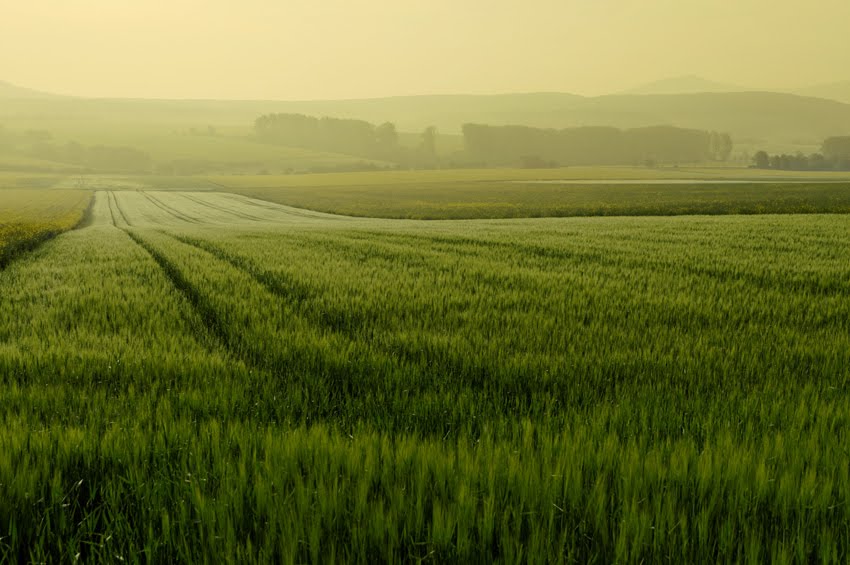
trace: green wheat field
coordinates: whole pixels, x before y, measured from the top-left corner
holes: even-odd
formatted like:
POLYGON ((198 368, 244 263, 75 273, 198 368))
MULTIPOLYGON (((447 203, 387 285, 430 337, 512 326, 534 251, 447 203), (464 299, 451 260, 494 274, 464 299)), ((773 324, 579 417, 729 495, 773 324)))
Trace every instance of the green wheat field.
POLYGON ((511 212, 474 209, 458 204, 406 192, 397 200, 378 186, 373 201, 355 198, 363 187, 320 178, 339 208, 321 204, 325 193, 288 190, 276 179, 210 180, 203 190, 89 189, 0 191, 4 202, 23 202, 0 222, 21 232, 30 193, 47 206, 29 225, 37 241, 77 226, 39 246, 19 247, 0 271, 0 563, 36 562, 235 563, 427 562, 488 563, 846 563, 850 550, 850 228, 846 214, 792 212, 847 212, 850 206, 849 184, 791 188, 785 204, 742 210, 783 214, 677 216, 681 213, 726 214, 775 199, 777 185, 714 188, 704 200, 649 184, 625 202, 616 186, 576 202, 577 187, 552 200, 550 185, 531 186, 516 215, 618 217, 503 219, 511 212), (395 217, 471 217, 492 219, 427 221, 395 217))

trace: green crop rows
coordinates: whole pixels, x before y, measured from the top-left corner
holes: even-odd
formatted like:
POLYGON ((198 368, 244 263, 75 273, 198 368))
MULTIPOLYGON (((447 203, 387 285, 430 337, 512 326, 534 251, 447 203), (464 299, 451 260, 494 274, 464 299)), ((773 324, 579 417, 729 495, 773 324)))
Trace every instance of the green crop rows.
POLYGON ((334 217, 226 193, 97 192, 91 226, 65 234, 0 272, 0 561, 277 562, 385 561, 530 562, 846 562, 850 551, 850 385, 850 236, 845 215, 639 218, 593 218, 428 222, 334 217))
POLYGON ((637 216, 850 213, 850 181, 845 173, 801 173, 773 171, 769 174, 743 169, 643 169, 606 167, 575 167, 566 169, 518 170, 513 169, 410 171, 271 176, 222 176, 209 179, 223 190, 295 207, 351 216, 408 219, 482 219, 591 216, 637 216))

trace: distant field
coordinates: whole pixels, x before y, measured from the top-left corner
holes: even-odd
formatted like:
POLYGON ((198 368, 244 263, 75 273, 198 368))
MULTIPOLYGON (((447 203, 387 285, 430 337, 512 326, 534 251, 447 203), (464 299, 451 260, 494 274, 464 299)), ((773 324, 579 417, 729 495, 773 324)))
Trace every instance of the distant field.
POLYGON ((188 133, 152 132, 131 132, 100 133, 81 136, 80 140, 85 143, 102 143, 112 145, 128 145, 149 153, 155 162, 164 163, 183 160, 217 163, 224 169, 230 168, 255 173, 264 168, 279 173, 288 169, 301 170, 313 168, 351 165, 364 162, 372 162, 383 165, 389 164, 348 155, 258 143, 247 137, 194 135, 188 133))
POLYGON ((600 167, 575 167, 544 169, 523 169, 501 168, 387 171, 334 173, 299 175, 247 175, 209 176, 211 180, 232 186, 265 187, 292 186, 351 186, 473 181, 571 180, 631 180, 680 179, 754 180, 850 180, 850 172, 815 172, 766 170, 724 166, 712 167, 600 167))
POLYGON ((420 219, 464 219, 585 216, 792 213, 850 213, 850 179, 846 173, 794 173, 721 168, 705 169, 577 168, 537 170, 490 169, 478 170, 404 171, 310 175, 209 177, 220 189, 295 207, 351 216, 420 219), (647 184, 612 185, 598 184, 605 180, 646 180, 647 184), (538 184, 534 180, 591 181, 587 184, 538 184), (665 180, 693 179, 696 183, 663 185, 654 181, 665 180), (730 179, 741 180, 735 184, 699 184, 710 180, 724 181, 730 179), (842 182, 818 184, 818 180, 842 182), (754 184, 755 180, 776 182, 754 184), (812 183, 800 183, 810 178, 812 183))
POLYGON ((64 189, 73 188, 82 188, 88 190, 109 190, 120 191, 150 189, 177 190, 213 190, 217 188, 214 184, 202 177, 157 175, 115 175, 102 174, 98 175, 73 175, 53 179, 52 187, 64 189))
POLYGON ((92 192, 76 190, 0 189, 0 266, 4 265, 17 254, 57 234, 70 229, 80 223, 91 199, 92 192))
POLYGON ((672 218, 589 218, 435 222, 340 218, 225 193, 129 191, 97 193, 92 221, 0 271, 0 562, 332 562, 549 562, 606 563, 845 562, 850 548, 850 479, 847 462, 850 422, 850 232, 842 215, 672 218))
POLYGON ((18 136, 31 129, 46 134, 48 138, 38 141, 16 141, 17 145, 0 149, 0 170, 73 172, 86 170, 91 167, 61 161, 62 148, 72 142, 87 146, 129 147, 148 154, 152 160, 151 171, 166 174, 190 174, 199 170, 224 174, 262 174, 267 172, 281 174, 294 171, 329 170, 368 166, 389 167, 389 163, 338 153, 257 143, 252 137, 251 124, 255 116, 247 117, 240 127, 226 124, 216 125, 215 112, 202 116, 213 120, 196 122, 180 120, 172 122, 145 121, 143 117, 122 113, 115 116, 96 114, 85 120, 84 114, 75 119, 31 116, 0 116, 0 124, 18 136), (52 153, 34 151, 36 145, 46 145, 54 148, 58 161, 39 158, 52 153))
POLYGON ((27 171, 49 174, 53 172, 58 172, 58 174, 68 174, 82 169, 81 167, 69 164, 16 155, 9 155, 0 153, 0 176, 3 171, 16 172, 26 174, 27 171))
POLYGON ((53 186, 67 176, 61 174, 16 172, 0 171, 0 191, 15 188, 19 189, 24 188, 48 188, 53 186))

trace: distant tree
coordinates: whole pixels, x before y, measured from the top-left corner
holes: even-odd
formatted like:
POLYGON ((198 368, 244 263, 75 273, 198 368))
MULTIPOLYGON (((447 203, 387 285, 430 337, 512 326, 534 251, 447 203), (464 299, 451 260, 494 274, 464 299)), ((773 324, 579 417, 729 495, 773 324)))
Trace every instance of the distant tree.
POLYGON ((808 155, 798 152, 794 154, 785 154, 769 155, 763 151, 759 151, 756 155, 754 159, 755 166, 759 168, 766 168, 780 170, 812 171, 827 170, 850 170, 850 156, 843 159, 839 157, 832 157, 819 153, 808 155))
POLYGON ((753 161, 756 167, 760 169, 770 169, 771 163, 770 156, 764 151, 759 151, 753 156, 753 161))
POLYGON ((377 143, 380 149, 386 152, 396 151, 398 148, 399 138, 398 133, 394 124, 389 122, 385 122, 376 128, 375 133, 377 143))
POLYGON ((840 161, 845 160, 850 160, 850 136, 845 136, 843 137, 832 137, 825 140, 823 144, 822 151, 823 154, 827 159, 840 161))
POLYGON ((731 136, 727 133, 723 133, 718 136, 718 156, 719 160, 724 162, 728 161, 732 153, 734 145, 731 136))
POLYGON ((720 134, 714 130, 709 133, 709 152, 712 159, 716 160, 720 160, 720 134))
POLYGON ((521 160, 521 164, 522 168, 529 169, 534 169, 553 168, 557 167, 557 163, 543 159, 538 156, 524 156, 521 160))
POLYGON ((824 170, 828 168, 828 164, 826 158, 821 153, 816 153, 812 154, 808 157, 809 169, 812 170, 824 170))
POLYGON ((728 161, 733 149, 733 143, 731 137, 728 133, 721 133, 713 131, 709 133, 709 152, 713 160, 725 162, 728 161))
POLYGON ((794 156, 791 157, 791 166, 792 170, 796 170, 805 171, 811 168, 808 156, 807 156, 801 152, 797 152, 794 156))
POLYGON ((437 157, 437 145, 436 147, 437 130, 435 126, 430 126, 424 130, 421 136, 420 152, 425 160, 431 162, 436 161, 437 157))
POLYGON ((635 165, 651 159, 660 164, 693 163, 714 158, 710 149, 710 132, 662 126, 621 130, 610 127, 581 127, 558 130, 534 128, 525 126, 492 126, 477 124, 464 124, 463 129, 464 142, 468 159, 475 162, 504 165, 515 165, 523 156, 534 155, 544 160, 558 162, 561 166, 582 165, 635 165))
POLYGON ((350 119, 340 119, 328 117, 319 118, 297 114, 269 114, 261 116, 255 120, 254 128, 257 138, 264 142, 347 154, 362 157, 394 160, 398 155, 398 136, 394 124, 386 123, 377 127, 365 121, 350 119))

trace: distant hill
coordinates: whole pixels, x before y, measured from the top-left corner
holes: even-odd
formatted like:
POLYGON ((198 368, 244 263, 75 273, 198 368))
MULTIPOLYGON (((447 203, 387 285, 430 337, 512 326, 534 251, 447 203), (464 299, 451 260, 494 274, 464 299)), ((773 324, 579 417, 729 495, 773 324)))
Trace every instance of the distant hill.
MULTIPOLYGON (((271 113, 302 113, 306 115, 361 119, 377 124, 387 121, 395 123, 399 132, 417 133, 434 124, 442 134, 459 134, 464 123, 499 125, 523 125, 541 128, 566 128, 584 126, 610 126, 622 129, 661 125, 728 132, 739 145, 801 146, 816 147, 828 136, 850 135, 850 104, 816 97, 774 92, 714 92, 663 94, 623 94, 593 97, 584 97, 567 93, 530 93, 487 95, 408 96, 371 99, 309 101, 224 101, 93 99, 50 96, 2 83, 0 87, 0 123, 17 130, 38 129, 64 131, 64 137, 97 144, 107 127, 115 133, 108 143, 136 145, 131 132, 147 131, 158 134, 193 129, 205 130, 210 126, 239 135, 250 135, 253 121, 261 115, 271 113)), ((702 80, 687 76, 677 87, 707 87, 702 80)))
POLYGON ((392 121, 403 131, 417 131, 429 125, 436 125, 442 133, 457 133, 465 122, 499 125, 524 125, 547 128, 563 128, 583 126, 607 126, 629 128, 662 125, 729 132, 739 141, 819 144, 826 136, 850 134, 850 105, 826 99, 771 92, 704 92, 689 94, 669 94, 613 95, 587 98, 569 94, 521 94, 485 96, 412 97, 366 100, 316 102, 310 103, 269 102, 267 106, 309 114, 362 118, 373 122, 392 121))
POLYGON ((712 81, 693 75, 688 76, 674 77, 651 82, 629 90, 622 93, 623 94, 645 95, 664 94, 680 94, 703 93, 734 92, 747 91, 748 89, 733 85, 712 81))
POLYGON ((730 132, 737 141, 764 141, 819 144, 825 137, 850 134, 850 105, 831 100, 770 92, 735 92, 667 95, 629 95, 605 96, 587 100, 553 116, 552 122, 559 125, 615 125, 619 127, 637 127, 658 124, 665 124, 698 129, 707 129, 730 132))
POLYGON ((473 95, 432 95, 340 100, 292 101, 160 100, 59 98, 47 101, 39 99, 22 99, 8 102, 0 108, 0 120, 6 120, 10 125, 16 121, 11 116, 36 118, 48 113, 54 116, 66 116, 78 121, 107 120, 114 124, 125 122, 179 126, 186 125, 251 126, 255 118, 268 113, 301 113, 306 115, 361 119, 378 124, 387 121, 394 122, 400 131, 419 132, 431 125, 437 126, 442 133, 460 133, 461 124, 471 121, 500 123, 504 120, 529 112, 545 115, 567 109, 584 100, 581 96, 565 93, 529 93, 523 94, 473 95))
POLYGON ((485 95, 433 95, 326 101, 272 102, 267 104, 288 111, 309 114, 362 119, 376 123, 392 121, 403 131, 418 131, 433 124, 448 133, 459 132, 462 124, 471 121, 498 121, 507 116, 520 115, 528 111, 545 114, 561 111, 583 101, 585 97, 566 93, 528 93, 485 95))
POLYGON ((812 96, 830 99, 846 103, 850 103, 850 81, 839 82, 819 85, 793 90, 794 93, 807 96, 812 96))
POLYGON ((17 86, 8 82, 0 81, 0 99, 40 99, 59 98, 60 96, 52 94, 17 86))

